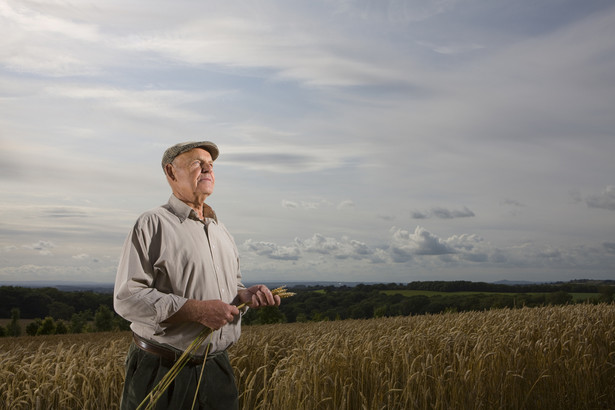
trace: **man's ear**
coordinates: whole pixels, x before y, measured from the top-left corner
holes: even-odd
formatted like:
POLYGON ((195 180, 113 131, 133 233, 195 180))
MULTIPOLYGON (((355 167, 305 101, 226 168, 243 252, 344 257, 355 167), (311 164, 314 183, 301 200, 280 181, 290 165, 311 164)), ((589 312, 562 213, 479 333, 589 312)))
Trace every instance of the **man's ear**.
POLYGON ((168 178, 171 180, 175 181, 176 179, 175 175, 174 174, 173 167, 170 163, 165 166, 165 172, 168 178))

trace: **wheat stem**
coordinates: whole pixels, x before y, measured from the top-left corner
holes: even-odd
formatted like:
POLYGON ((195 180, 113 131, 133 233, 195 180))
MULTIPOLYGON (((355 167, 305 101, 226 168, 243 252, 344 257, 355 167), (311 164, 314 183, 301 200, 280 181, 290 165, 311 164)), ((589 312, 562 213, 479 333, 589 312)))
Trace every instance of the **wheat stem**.
MULTIPOLYGON (((198 349, 209 336, 213 333, 212 329, 205 327, 160 381, 144 399, 136 409, 139 410, 145 405, 144 410, 151 410, 162 395, 170 385, 189 360, 191 354, 198 349)), ((288 291, 284 285, 271 291, 273 295, 277 295, 281 298, 291 297, 296 294, 288 291)), ((208 344, 203 360, 203 365, 193 401, 193 408, 198 393, 209 348, 208 344)), ((240 310, 250 305, 249 301, 236 306, 240 310)))

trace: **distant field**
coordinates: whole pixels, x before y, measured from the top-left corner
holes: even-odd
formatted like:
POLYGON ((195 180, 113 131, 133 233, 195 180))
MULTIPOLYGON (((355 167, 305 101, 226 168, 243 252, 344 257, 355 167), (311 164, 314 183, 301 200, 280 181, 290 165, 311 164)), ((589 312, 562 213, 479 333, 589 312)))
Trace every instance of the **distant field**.
MULTIPOLYGON (((429 297, 436 296, 449 296, 453 295, 464 296, 478 295, 482 294, 497 295, 508 295, 508 296, 521 294, 532 295, 548 295, 548 292, 539 292, 517 293, 491 292, 468 291, 450 292, 429 291, 419 290, 386 290, 381 292, 390 295, 400 294, 407 297, 417 296, 421 295, 429 297)), ((598 299, 599 293, 570 293, 574 301, 582 301, 594 299, 598 299)))
MULTIPOLYGON (((36 319, 21 319, 17 322, 22 326, 22 330, 25 330, 25 327, 35 320, 36 319)), ((6 325, 11 323, 11 319, 9 318, 0 318, 0 326, 2 326, 6 327, 6 325)))

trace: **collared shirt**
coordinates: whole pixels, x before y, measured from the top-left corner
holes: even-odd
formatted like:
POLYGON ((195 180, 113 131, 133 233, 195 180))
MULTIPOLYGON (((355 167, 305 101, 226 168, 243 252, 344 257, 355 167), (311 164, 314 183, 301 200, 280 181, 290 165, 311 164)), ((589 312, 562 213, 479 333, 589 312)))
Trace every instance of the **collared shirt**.
MULTIPOLYGON (((167 319, 179 310, 188 299, 205 300, 221 300, 227 303, 233 302, 239 289, 244 289, 241 279, 238 251, 232 236, 222 224, 211 218, 201 221, 194 210, 172 195, 167 204, 146 212, 139 217, 124 244, 117 272, 114 293, 114 309, 123 317, 131 322, 131 329, 141 337, 184 350, 190 345, 204 327, 196 323, 164 323, 167 319)), ((240 335, 240 317, 234 322, 226 325, 211 336, 212 352, 223 350, 237 341, 240 335)), ((202 355, 206 346, 202 346, 197 353, 202 355)))

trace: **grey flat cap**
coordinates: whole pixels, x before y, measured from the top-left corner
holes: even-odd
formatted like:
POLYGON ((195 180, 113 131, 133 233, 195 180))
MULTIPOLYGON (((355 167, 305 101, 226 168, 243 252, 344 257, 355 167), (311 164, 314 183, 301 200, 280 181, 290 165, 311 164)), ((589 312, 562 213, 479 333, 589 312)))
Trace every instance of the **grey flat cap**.
POLYGON ((197 148, 202 148, 208 151, 215 162, 219 154, 219 150, 216 144, 212 142, 208 141, 204 141, 196 142, 192 141, 190 142, 185 142, 179 143, 170 147, 165 151, 163 155, 161 164, 163 169, 165 169, 165 166, 170 163, 179 155, 192 149, 197 148))

